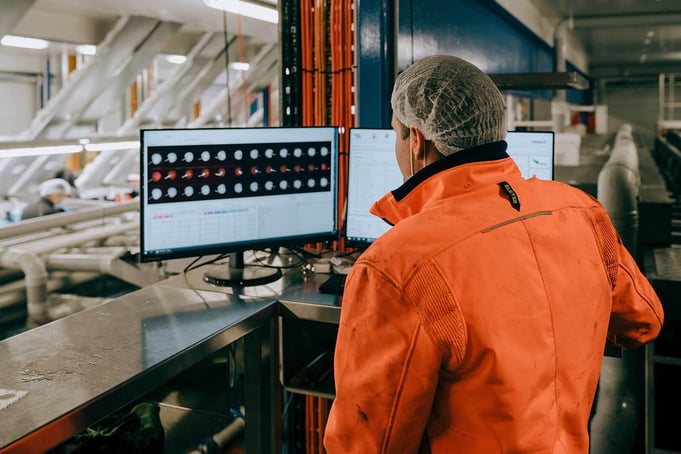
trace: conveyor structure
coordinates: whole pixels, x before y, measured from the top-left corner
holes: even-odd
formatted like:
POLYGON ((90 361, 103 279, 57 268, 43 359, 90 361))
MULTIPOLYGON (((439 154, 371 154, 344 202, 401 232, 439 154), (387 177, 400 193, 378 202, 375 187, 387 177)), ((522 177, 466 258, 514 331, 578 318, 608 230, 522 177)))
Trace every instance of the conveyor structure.
POLYGON ((24 286, 16 282, 5 283, 0 288, 0 309, 26 303, 29 323, 42 324, 80 310, 101 300, 61 294, 59 292, 67 291, 69 287, 89 281, 106 274, 138 287, 145 287, 160 280, 160 273, 156 264, 142 265, 137 263, 139 210, 139 204, 137 200, 124 203, 102 202, 94 206, 75 211, 26 220, 0 229, 0 267, 10 275, 12 271, 19 271, 24 286))

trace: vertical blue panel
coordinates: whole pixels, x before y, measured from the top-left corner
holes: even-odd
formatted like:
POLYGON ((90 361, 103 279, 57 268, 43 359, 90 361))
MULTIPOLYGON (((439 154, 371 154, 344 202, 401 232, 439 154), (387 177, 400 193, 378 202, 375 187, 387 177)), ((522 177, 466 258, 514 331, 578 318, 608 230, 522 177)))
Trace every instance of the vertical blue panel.
POLYGON ((389 127, 392 113, 390 105, 390 100, 395 72, 395 2, 387 0, 357 0, 357 28, 358 32, 357 47, 358 64, 357 73, 357 112, 358 124, 364 127, 389 127))
MULTIPOLYGON (((459 56, 475 64, 488 74, 509 73, 553 72, 555 53, 552 47, 538 37, 503 8, 491 0, 397 0, 397 11, 392 3, 385 0, 358 0, 358 44, 357 48, 358 62, 358 125, 365 127, 387 127, 390 122, 390 112, 389 99, 394 79, 393 66, 395 58, 397 71, 403 70, 415 61, 428 55, 446 54, 459 56), (397 31, 393 32, 392 18, 397 13, 397 31)), ((591 91, 567 90, 567 101, 574 103, 590 103, 591 91)), ((521 96, 552 98, 555 92, 548 90, 530 90, 517 93, 521 96)))
POLYGON ((399 0, 398 68, 403 69, 414 61, 426 56, 436 54, 446 54, 455 55, 470 61, 487 73, 549 72, 553 70, 554 55, 551 47, 538 38, 508 13, 499 7, 486 6, 489 2, 465 0, 399 0))
POLYGON ((271 125, 270 118, 270 98, 271 94, 269 85, 262 89, 263 114, 263 126, 267 127, 271 125))
POLYGON ((51 85, 53 81, 53 77, 51 71, 51 60, 48 55, 46 62, 46 69, 45 73, 46 77, 43 81, 43 84, 45 89, 41 91, 40 108, 43 108, 48 101, 49 101, 52 96, 51 91, 51 85))

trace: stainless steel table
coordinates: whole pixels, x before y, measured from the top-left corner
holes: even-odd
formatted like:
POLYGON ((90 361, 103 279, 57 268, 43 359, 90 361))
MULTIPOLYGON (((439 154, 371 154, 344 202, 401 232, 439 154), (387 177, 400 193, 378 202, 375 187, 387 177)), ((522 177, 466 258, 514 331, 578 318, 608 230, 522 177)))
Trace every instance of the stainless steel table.
MULTIPOLYGON (((245 351, 246 447, 249 452, 275 452, 278 441, 278 412, 275 407, 280 386, 276 377, 276 336, 279 299, 290 286, 291 306, 305 307, 304 299, 315 293, 316 284, 304 280, 301 273, 292 273, 274 284, 245 290, 240 294, 203 283, 200 269, 139 290, 98 306, 25 332, 0 342, 0 388, 27 394, 0 411, 0 452, 41 452, 56 446, 91 425, 137 399, 214 352, 243 337, 245 351)), ((324 305, 338 307, 336 297, 328 297, 324 305)))

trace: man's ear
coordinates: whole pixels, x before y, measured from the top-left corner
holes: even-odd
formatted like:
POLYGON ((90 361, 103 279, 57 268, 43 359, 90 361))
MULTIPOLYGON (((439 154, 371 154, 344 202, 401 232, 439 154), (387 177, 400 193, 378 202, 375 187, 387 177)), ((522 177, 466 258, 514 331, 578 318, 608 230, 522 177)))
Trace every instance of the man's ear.
POLYGON ((426 140, 424 135, 419 129, 414 127, 410 127, 410 152, 412 153, 415 160, 419 160, 424 158, 426 151, 426 140))

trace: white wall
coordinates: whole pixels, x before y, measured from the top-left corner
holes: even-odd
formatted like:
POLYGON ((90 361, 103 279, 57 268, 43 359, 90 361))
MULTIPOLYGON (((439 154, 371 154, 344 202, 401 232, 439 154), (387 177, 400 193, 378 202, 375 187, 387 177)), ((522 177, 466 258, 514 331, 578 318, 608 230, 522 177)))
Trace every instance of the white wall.
POLYGON ((35 113, 36 97, 36 86, 27 82, 15 82, 2 80, 2 76, 0 74, 0 138, 4 138, 8 140, 12 137, 16 136, 26 129, 27 129, 35 113))
POLYGON ((42 66, 45 60, 45 54, 41 52, 16 51, 5 47, 0 47, 0 138, 7 136, 14 136, 27 129, 36 112, 39 102, 38 96, 40 79, 33 76, 43 73, 42 66))

